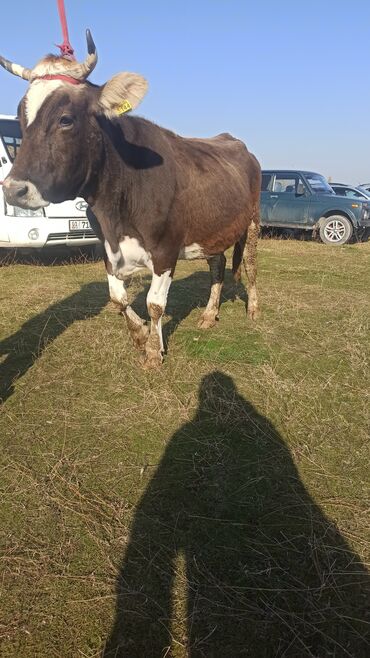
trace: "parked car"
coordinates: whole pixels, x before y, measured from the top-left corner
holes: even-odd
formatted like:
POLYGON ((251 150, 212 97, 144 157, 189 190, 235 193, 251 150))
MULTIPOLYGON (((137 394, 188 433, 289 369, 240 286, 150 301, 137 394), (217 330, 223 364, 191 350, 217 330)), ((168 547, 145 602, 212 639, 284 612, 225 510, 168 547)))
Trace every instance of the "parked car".
POLYGON ((370 200, 362 199, 357 199, 336 195, 324 177, 318 173, 298 170, 263 170, 262 175, 261 200, 261 226, 306 230, 318 234, 324 243, 334 245, 341 245, 347 243, 355 232, 360 238, 370 226, 370 200))
MULTIPOLYGON (((0 248, 40 248, 57 246, 80 247, 98 244, 99 240, 92 229, 86 216, 87 203, 82 199, 77 199, 57 204, 51 204, 45 208, 34 210, 27 210, 8 205, 5 201, 1 184, 0 185, 0 248)), ((19 122, 15 116, 0 115, 0 183, 8 175, 17 152, 21 143, 21 134, 19 122)))
POLYGON ((367 192, 366 190, 359 187, 349 185, 341 183, 336 183, 330 182, 330 186, 334 191, 338 195, 352 198, 365 199, 370 199, 370 192, 367 192))
POLYGON ((358 187, 366 192, 370 194, 370 183, 365 183, 358 186, 358 187))

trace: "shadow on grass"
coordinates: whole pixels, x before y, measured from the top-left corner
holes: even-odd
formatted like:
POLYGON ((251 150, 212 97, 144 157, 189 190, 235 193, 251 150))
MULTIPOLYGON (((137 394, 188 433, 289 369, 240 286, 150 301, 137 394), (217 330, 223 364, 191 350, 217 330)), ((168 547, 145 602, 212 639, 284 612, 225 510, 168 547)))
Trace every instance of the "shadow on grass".
POLYGON ((15 381, 24 375, 42 353, 47 345, 54 340, 76 321, 92 318, 99 314, 108 301, 108 291, 105 283, 95 282, 82 286, 78 292, 50 306, 43 312, 33 317, 22 325, 17 332, 0 342, 0 355, 6 355, 5 359, 0 362, 0 404, 13 394, 15 381))
POLYGON ((50 267, 55 266, 61 266, 79 263, 93 262, 102 259, 101 245, 84 246, 70 248, 63 246, 57 246, 49 248, 35 249, 12 249, 0 248, 0 268, 8 267, 14 265, 31 265, 37 267, 41 267, 46 266, 50 267))
MULTIPOLYGON (((56 338, 75 321, 91 318, 99 314, 108 301, 108 288, 106 283, 94 282, 83 286, 80 291, 47 308, 44 312, 30 319, 15 333, 0 343, 0 355, 8 355, 0 364, 0 404, 6 400, 14 391, 14 382, 24 375, 42 353, 45 347, 56 338)), ((179 323, 196 307, 203 306, 207 303, 210 289, 210 275, 206 272, 196 272, 183 279, 175 280, 172 286, 172 292, 167 311, 172 316, 164 328, 164 339, 166 344, 179 323)), ((242 285, 235 286, 230 274, 226 279, 224 299, 234 299, 237 291, 242 299, 246 301, 245 291, 242 285)), ((135 298, 133 306, 140 315, 145 315, 147 286, 135 298)), ((125 324, 122 319, 122 330, 127 331, 125 324)), ((144 277, 144 284, 148 282, 149 277, 144 277)))
POLYGON ((116 619, 103 653, 104 658, 161 658, 173 656, 192 658, 234 658, 311 657, 316 658, 349 656, 359 658, 370 655, 365 639, 365 586, 368 581, 364 567, 336 528, 315 503, 302 483, 289 451, 273 425, 239 394, 231 378, 218 371, 203 378, 199 393, 199 407, 192 421, 182 426, 173 436, 137 508, 117 584, 116 619))

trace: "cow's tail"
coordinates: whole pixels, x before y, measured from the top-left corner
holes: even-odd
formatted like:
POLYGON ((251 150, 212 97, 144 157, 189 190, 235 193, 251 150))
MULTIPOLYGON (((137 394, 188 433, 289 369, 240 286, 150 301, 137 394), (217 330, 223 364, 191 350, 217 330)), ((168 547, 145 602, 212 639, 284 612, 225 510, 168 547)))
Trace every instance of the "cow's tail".
POLYGON ((247 231, 239 240, 239 241, 235 243, 234 248, 232 260, 232 271, 234 279, 238 283, 241 279, 241 267, 245 245, 247 237, 247 231))

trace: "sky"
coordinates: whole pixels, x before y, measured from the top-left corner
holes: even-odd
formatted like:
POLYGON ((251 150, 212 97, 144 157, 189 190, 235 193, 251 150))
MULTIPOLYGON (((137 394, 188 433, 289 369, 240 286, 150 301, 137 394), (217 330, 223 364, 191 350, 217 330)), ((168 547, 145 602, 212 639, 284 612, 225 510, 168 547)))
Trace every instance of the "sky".
MULTIPOLYGON (((227 131, 243 140, 260 161, 262 168, 292 168, 318 171, 335 182, 362 183, 370 181, 370 0, 265 0, 130 0, 65 0, 70 39, 78 59, 83 60, 86 54, 85 28, 91 29, 99 55, 98 64, 90 79, 100 85, 119 71, 131 71, 143 74, 149 82, 149 92, 135 112, 182 135, 204 137, 227 131)), ((4 57, 30 68, 47 52, 59 52, 54 45, 62 40, 56 0, 19 0, 8 2, 2 1, 0 27, 0 52, 4 57)), ((26 82, 0 69, 0 114, 15 114, 18 102, 26 90, 26 82)))

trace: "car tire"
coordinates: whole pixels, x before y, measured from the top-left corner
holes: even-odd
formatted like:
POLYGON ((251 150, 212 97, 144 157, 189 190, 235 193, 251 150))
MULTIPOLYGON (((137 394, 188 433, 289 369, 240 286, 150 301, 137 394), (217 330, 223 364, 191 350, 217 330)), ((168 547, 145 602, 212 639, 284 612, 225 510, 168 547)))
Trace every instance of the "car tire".
POLYGON ((319 232, 321 241, 326 244, 333 245, 342 245, 348 243, 352 236, 353 232, 353 226, 349 219, 341 215, 331 215, 330 217, 324 218, 320 221, 320 227, 319 232))

